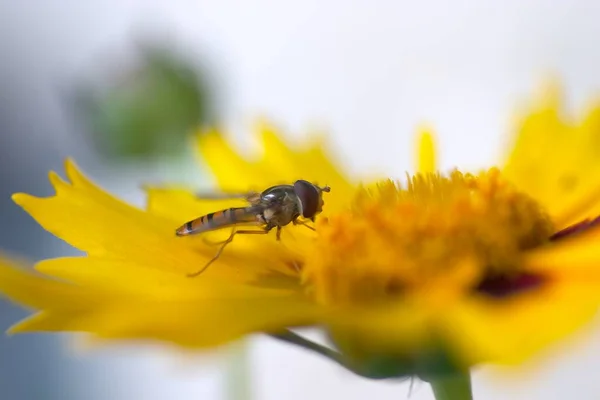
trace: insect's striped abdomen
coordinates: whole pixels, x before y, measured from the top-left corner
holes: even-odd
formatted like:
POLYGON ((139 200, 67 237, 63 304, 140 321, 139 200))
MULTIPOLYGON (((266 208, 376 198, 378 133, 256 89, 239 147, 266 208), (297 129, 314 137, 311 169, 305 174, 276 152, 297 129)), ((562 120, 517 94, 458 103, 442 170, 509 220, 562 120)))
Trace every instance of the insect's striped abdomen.
POLYGON ((231 208, 208 214, 187 222, 177 229, 176 233, 178 236, 182 236, 196 234, 234 225, 237 223, 256 221, 256 216, 254 210, 250 207, 241 207, 239 208, 231 208))

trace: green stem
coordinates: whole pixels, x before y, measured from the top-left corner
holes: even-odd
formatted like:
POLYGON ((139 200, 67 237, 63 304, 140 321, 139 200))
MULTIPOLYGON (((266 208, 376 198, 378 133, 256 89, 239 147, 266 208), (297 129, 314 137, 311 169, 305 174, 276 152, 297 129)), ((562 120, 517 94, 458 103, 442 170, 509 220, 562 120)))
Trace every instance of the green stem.
MULTIPOLYGON (((337 351, 330 348, 311 341, 291 331, 287 330, 281 333, 268 335, 273 338, 302 348, 325 357, 351 372, 362 377, 372 379, 386 379, 399 376, 396 374, 389 375, 389 369, 373 368, 362 368, 363 366, 352 365, 343 355, 337 351)), ((402 379, 409 379, 405 375, 402 379)))
POLYGON ((285 342, 296 345, 308 350, 326 357, 331 360, 346 368, 348 368, 344 361, 342 355, 336 351, 322 345, 313 342, 291 331, 288 330, 279 334, 269 334, 273 338, 285 342))
POLYGON ((468 372, 466 373, 457 373, 447 376, 432 379, 428 379, 431 386, 436 400, 473 400, 470 376, 468 372))

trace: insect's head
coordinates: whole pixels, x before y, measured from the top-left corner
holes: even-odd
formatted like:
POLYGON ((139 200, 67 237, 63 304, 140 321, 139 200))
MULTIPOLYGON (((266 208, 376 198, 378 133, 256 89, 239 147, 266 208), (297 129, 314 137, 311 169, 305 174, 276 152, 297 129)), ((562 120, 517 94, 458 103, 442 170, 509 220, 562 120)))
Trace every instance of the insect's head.
POLYGON ((294 183, 294 191, 299 200, 301 210, 300 211, 303 217, 314 221, 316 216, 321 212, 324 204, 322 196, 322 192, 330 192, 330 187, 328 186, 321 187, 304 180, 299 180, 294 183))

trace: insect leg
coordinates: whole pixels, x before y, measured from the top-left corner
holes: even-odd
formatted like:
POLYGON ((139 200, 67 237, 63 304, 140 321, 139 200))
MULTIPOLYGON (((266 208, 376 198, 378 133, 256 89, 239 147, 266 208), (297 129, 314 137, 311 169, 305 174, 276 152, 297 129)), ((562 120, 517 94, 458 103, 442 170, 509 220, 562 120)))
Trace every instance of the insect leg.
POLYGON ((203 238, 203 242, 206 244, 211 245, 221 245, 225 244, 229 241, 233 239, 230 238, 235 234, 236 227, 234 226, 232 229, 231 234, 227 239, 220 241, 213 242, 205 238, 203 238))
POLYGON ((306 221, 301 221, 297 219, 293 221, 294 225, 299 225, 304 226, 311 230, 316 231, 316 229, 308 224, 306 221))
POLYGON ((281 226, 277 226, 276 235, 276 240, 279 241, 281 240, 281 236, 282 228, 281 226))
POLYGON ((214 257, 201 269, 193 273, 187 274, 188 277, 195 277, 199 275, 203 272, 214 262, 218 259, 227 245, 232 242, 235 235, 238 234, 267 234, 269 230, 240 230, 238 231, 234 230, 228 238, 224 241, 214 257))

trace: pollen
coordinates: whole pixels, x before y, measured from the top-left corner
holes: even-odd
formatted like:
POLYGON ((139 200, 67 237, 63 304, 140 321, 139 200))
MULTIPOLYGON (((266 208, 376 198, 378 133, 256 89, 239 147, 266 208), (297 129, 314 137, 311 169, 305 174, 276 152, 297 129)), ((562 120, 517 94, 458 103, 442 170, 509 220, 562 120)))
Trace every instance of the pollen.
POLYGON ((532 282, 536 279, 525 279, 520 267, 522 252, 547 243, 553 232, 552 220, 539 204, 505 180, 498 169, 491 169, 475 175, 454 171, 446 175, 431 173, 408 176, 405 183, 388 180, 360 188, 348 209, 320 222, 318 226, 319 238, 313 252, 308 255, 302 273, 306 290, 319 302, 332 305, 364 305, 393 299, 411 292, 436 291, 460 295, 478 290, 487 291, 493 296, 498 289, 496 282, 506 286, 506 282, 532 282))

